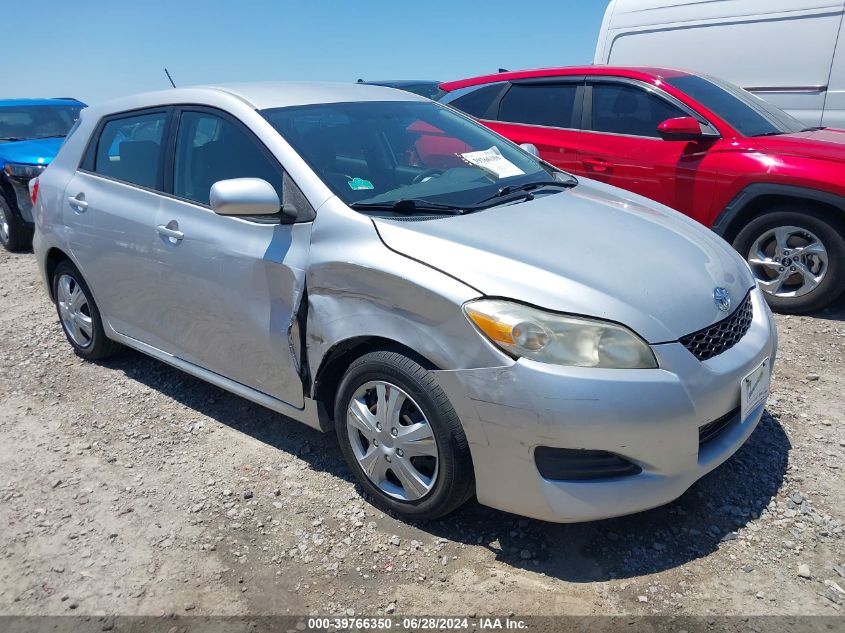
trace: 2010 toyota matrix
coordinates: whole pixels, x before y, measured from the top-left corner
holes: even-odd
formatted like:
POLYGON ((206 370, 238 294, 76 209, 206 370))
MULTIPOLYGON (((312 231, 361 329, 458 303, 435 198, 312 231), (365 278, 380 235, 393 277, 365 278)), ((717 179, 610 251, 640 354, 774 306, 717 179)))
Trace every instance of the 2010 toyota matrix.
POLYGON ((753 431, 763 413, 777 343, 774 322, 747 266, 728 244, 694 221, 648 199, 587 179, 574 179, 454 110, 408 93, 369 85, 259 84, 179 89, 134 96, 86 109, 53 164, 31 185, 36 223, 34 250, 68 341, 82 358, 101 359, 126 345, 313 427, 336 431, 342 452, 364 490, 381 506, 411 520, 441 516, 475 495, 482 504, 550 521, 580 521, 631 513, 668 502, 734 453, 753 431))

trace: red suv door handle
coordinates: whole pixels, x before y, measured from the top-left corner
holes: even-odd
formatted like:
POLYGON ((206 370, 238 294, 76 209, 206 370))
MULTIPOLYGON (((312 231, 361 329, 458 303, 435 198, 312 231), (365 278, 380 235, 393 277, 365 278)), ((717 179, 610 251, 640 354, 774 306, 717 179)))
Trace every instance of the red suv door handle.
POLYGON ((606 172, 610 171, 611 166, 609 162, 605 160, 596 158, 586 159, 582 162, 586 168, 594 172, 606 172))

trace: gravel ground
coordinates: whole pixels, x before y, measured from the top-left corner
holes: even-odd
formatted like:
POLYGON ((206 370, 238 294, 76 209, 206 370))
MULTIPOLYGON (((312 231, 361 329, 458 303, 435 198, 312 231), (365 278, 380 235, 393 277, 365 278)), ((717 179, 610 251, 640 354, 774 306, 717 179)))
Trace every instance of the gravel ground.
POLYGON ((813 318, 779 316, 780 353, 767 415, 737 455, 668 506, 629 517, 581 525, 547 525, 471 504, 452 516, 426 525, 403 524, 363 501, 347 473, 332 435, 323 435, 132 351, 100 365, 84 362, 71 352, 41 285, 32 254, 10 255, 0 250, 0 542, 0 614, 385 614, 497 615, 518 614, 805 614, 842 615, 845 601, 845 306, 813 318))

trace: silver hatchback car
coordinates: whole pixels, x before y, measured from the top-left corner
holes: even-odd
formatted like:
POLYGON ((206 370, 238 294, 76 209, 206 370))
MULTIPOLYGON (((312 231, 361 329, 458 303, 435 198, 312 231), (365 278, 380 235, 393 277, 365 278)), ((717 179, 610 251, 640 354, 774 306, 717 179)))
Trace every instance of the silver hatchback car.
POLYGON ((549 521, 582 521, 631 513, 669 502, 734 453, 750 435, 762 416, 776 350, 776 331, 770 312, 742 258, 718 236, 679 213, 625 191, 562 173, 457 111, 406 92, 368 85, 258 84, 181 89, 138 95, 86 109, 52 165, 31 185, 35 204, 35 254, 68 340, 82 358, 100 360, 126 345, 319 430, 335 430, 344 456, 363 489, 380 505, 410 520, 442 516, 475 495, 482 504, 549 521))

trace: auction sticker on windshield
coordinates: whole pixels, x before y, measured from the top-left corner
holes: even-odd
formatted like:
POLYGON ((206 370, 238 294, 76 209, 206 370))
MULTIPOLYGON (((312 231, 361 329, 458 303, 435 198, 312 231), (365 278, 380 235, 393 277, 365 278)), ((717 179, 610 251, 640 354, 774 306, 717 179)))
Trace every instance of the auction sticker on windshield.
POLYGON ((373 184, 368 180, 356 177, 351 179, 348 183, 349 187, 354 190, 370 190, 374 189, 373 184))
POLYGON ((765 402, 769 394, 771 377, 770 364, 770 359, 767 358, 755 369, 742 379, 741 388, 741 420, 744 421, 753 410, 765 402))
POLYGON ((525 172, 504 157, 496 146, 493 146, 486 150, 463 153, 458 155, 466 162, 492 174, 497 178, 503 178, 525 174, 525 172))

